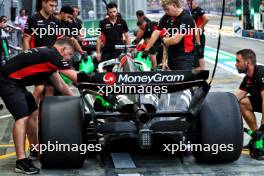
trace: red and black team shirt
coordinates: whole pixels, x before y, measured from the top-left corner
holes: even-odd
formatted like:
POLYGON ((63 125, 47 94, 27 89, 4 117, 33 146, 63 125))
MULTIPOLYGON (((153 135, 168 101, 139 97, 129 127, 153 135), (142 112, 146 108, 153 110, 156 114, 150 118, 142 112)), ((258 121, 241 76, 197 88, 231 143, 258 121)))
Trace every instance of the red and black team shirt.
POLYGON ((145 39, 150 39, 152 35, 153 32, 157 29, 157 25, 156 22, 148 21, 150 22, 147 22, 144 28, 144 32, 142 38, 145 39))
POLYGON ((262 66, 256 65, 254 69, 253 77, 251 77, 245 76, 240 86, 240 89, 249 93, 251 96, 259 98, 260 97, 261 99, 261 92, 264 91, 264 66, 262 66))
POLYGON ((103 50, 105 51, 109 49, 109 48, 113 48, 114 45, 117 45, 124 44, 123 39, 123 34, 129 31, 127 24, 124 20, 118 17, 117 21, 114 25, 110 22, 109 18, 103 19, 105 20, 100 21, 99 28, 101 29, 101 33, 103 38, 104 47, 103 50))
POLYGON ((195 23, 193 17, 184 11, 177 17, 171 17, 167 15, 164 15, 161 19, 159 23, 158 30, 162 30, 166 29, 168 35, 169 33, 169 37, 171 37, 178 32, 185 35, 184 36, 183 38, 178 44, 169 46, 169 55, 172 57, 176 57, 184 55, 188 53, 192 53, 194 51, 195 47, 195 39, 194 35, 195 23))
POLYGON ((19 83, 24 86, 28 86, 37 84, 41 82, 49 80, 49 78, 55 71, 62 70, 71 69, 71 68, 68 62, 64 60, 57 50, 54 48, 42 47, 44 48, 35 48, 28 50, 24 51, 24 52, 19 54, 8 61, 2 68, 1 73, 6 76, 13 79, 19 83))
POLYGON ((55 32, 54 35, 49 35, 47 34, 43 36, 40 35, 40 31, 45 29, 46 31, 49 27, 50 34, 52 34, 52 32, 58 30, 61 25, 60 21, 53 16, 51 16, 47 19, 43 17, 40 13, 38 13, 33 16, 29 18, 28 18, 24 31, 24 35, 30 35, 31 37, 31 48, 37 47, 48 46, 53 46, 58 36, 57 36, 55 32))
POLYGON ((192 15, 196 23, 197 27, 200 27, 202 25, 203 21, 203 16, 205 13, 205 12, 202 8, 198 7, 194 9, 192 9, 192 15))

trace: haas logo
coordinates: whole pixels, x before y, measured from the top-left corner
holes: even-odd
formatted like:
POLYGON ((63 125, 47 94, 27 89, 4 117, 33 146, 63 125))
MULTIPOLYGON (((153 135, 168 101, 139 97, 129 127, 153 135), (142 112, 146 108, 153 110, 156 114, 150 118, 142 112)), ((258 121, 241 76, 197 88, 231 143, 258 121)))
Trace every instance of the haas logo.
POLYGON ((115 74, 110 72, 111 73, 106 73, 104 76, 103 81, 106 83, 104 84, 112 85, 116 83, 116 75, 115 74))

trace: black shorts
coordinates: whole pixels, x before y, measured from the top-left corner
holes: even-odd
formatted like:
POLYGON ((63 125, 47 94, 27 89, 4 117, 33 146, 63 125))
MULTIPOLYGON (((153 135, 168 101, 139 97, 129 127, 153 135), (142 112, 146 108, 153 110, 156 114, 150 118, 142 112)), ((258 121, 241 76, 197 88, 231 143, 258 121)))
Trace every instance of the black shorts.
POLYGON ((258 112, 262 113, 262 101, 263 101, 261 97, 258 97, 248 96, 249 99, 254 112, 258 112))
POLYGON ((31 114, 38 108, 35 102, 35 100, 32 94, 28 91, 26 89, 24 86, 20 86, 17 82, 0 74, 0 96, 5 104, 7 108, 14 118, 16 120, 18 120, 31 114))

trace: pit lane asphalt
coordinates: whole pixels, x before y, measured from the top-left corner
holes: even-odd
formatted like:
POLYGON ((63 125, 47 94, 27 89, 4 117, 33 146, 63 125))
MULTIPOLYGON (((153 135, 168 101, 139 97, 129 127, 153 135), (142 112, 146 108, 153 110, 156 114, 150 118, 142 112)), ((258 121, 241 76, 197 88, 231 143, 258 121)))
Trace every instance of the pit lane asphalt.
MULTIPOLYGON (((239 160, 233 163, 213 165, 204 165, 195 163, 194 158, 190 155, 184 157, 184 164, 181 163, 178 157, 174 158, 161 156, 157 156, 152 154, 135 154, 131 155, 136 167, 131 169, 115 169, 111 160, 107 158, 104 164, 98 158, 88 159, 81 169, 67 170, 53 170, 41 169, 40 175, 48 175, 52 176, 61 175, 85 175, 89 176, 118 175, 127 175, 125 176, 137 175, 202 175, 263 175, 264 167, 264 161, 257 161, 250 158, 247 151, 244 150, 239 160)), ((14 175, 20 175, 14 173, 15 161, 14 150, 11 131, 13 120, 6 109, 3 109, 0 113, 0 175, 6 176, 7 175, 13 176, 14 175)), ((250 48, 256 51, 258 58, 258 62, 264 64, 264 55, 263 50, 264 46, 263 42, 240 38, 227 36, 223 35, 221 49, 234 55, 237 50, 245 48, 250 48)), ((211 92, 233 92, 240 84, 242 78, 219 67, 217 70, 215 78, 212 87, 211 92)), ((217 39, 209 37, 207 39, 207 45, 211 47, 215 48, 217 39)), ((218 24, 219 17, 216 17, 209 23, 214 24, 218 24)), ((250 138, 245 133, 244 138, 244 143, 246 144, 250 138)), ((209 63, 205 64, 209 70, 212 71, 213 65, 209 63)), ((231 19, 223 24, 230 25, 234 19, 227 18, 231 19)), ((258 122, 260 122, 261 115, 257 113, 258 122)), ((40 164, 36 161, 36 165, 40 166, 40 164)), ((32 90, 32 86, 28 89, 32 90)), ((2 102, 0 98, 0 103, 2 102)))

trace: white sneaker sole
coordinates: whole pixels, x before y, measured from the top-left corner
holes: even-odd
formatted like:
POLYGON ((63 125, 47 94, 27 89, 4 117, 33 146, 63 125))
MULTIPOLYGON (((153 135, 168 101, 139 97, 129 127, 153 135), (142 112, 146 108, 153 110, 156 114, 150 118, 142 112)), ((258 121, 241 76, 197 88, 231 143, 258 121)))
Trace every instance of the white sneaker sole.
POLYGON ((24 171, 18 168, 15 168, 15 172, 18 173, 22 173, 28 175, 38 174, 39 172, 40 171, 28 172, 24 171))

